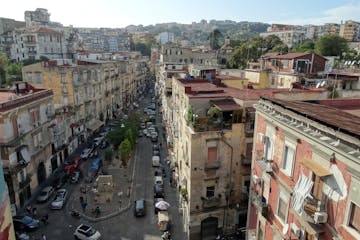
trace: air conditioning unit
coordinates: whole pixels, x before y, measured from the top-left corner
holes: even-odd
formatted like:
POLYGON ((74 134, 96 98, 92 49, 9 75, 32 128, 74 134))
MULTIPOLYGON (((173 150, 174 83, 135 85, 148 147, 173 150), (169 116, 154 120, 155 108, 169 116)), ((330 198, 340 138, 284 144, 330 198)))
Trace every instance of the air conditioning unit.
POLYGON ((299 238, 301 234, 301 230, 296 224, 292 223, 291 226, 291 231, 295 236, 299 238))
POLYGON ((325 212, 315 212, 314 215, 314 222, 318 224, 319 223, 325 223, 327 222, 328 214, 325 212))

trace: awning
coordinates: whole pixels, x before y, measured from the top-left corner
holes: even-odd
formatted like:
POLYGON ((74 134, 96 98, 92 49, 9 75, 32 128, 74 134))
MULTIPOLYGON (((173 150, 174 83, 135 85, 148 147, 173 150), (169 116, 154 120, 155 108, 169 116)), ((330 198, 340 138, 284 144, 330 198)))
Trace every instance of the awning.
POLYGON ((92 124, 90 124, 87 128, 91 130, 91 131, 95 131, 100 128, 100 127, 104 125, 104 122, 101 121, 96 119, 97 120, 94 120, 92 124))
POLYGON ((223 99, 221 100, 211 100, 210 102, 213 104, 222 111, 238 111, 242 109, 234 100, 230 99, 223 99))
POLYGON ((324 231, 321 224, 316 224, 309 222, 305 220, 300 216, 297 214, 295 210, 291 208, 290 210, 290 214, 291 212, 297 220, 299 224, 300 225, 304 227, 306 232, 311 235, 319 234, 320 233, 324 232, 324 231))
POLYGON ((333 174, 328 170, 324 168, 313 160, 311 159, 305 159, 301 161, 301 165, 302 164, 307 167, 317 175, 321 177, 328 176, 333 174))
POLYGON ((26 163, 30 162, 31 158, 28 150, 27 147, 22 147, 20 151, 22 156, 26 163))

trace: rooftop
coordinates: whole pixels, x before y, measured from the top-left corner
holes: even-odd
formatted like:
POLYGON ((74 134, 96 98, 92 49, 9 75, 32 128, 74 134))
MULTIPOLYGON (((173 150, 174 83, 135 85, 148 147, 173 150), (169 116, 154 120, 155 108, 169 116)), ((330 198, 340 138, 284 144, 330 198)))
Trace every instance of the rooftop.
POLYGON ((337 130, 340 130, 347 133, 352 135, 355 134, 360 136, 360 117, 342 110, 344 107, 338 108, 330 106, 330 104, 325 105, 314 103, 295 101, 289 101, 274 99, 269 99, 265 97, 264 99, 270 101, 275 104, 279 105, 285 108, 307 117, 308 118, 329 126, 337 130))

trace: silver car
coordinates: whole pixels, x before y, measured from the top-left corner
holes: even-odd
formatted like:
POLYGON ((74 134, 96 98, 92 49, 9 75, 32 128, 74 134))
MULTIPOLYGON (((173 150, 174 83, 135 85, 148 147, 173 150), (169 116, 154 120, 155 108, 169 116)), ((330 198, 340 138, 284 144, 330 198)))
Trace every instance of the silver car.
POLYGON ((38 197, 37 196, 37 201, 38 203, 42 203, 48 201, 49 197, 50 198, 54 191, 54 188, 52 186, 48 186, 41 190, 41 191, 38 197))
POLYGON ((66 189, 59 189, 56 193, 56 195, 54 199, 51 203, 50 208, 53 209, 62 209, 66 202, 68 193, 66 189))

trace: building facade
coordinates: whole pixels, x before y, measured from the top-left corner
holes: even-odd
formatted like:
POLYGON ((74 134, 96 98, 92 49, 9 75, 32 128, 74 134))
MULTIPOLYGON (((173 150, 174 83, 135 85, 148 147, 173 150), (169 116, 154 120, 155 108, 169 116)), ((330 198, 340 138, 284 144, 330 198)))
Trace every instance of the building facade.
POLYGON ((344 38, 350 42, 356 42, 360 41, 360 23, 358 22, 352 21, 350 20, 343 23, 340 26, 339 35, 344 38))
POLYGON ((23 206, 31 196, 33 192, 56 168, 57 164, 51 162, 52 151, 49 131, 49 127, 52 122, 54 117, 53 98, 53 91, 40 88, 36 88, 25 82, 20 82, 15 84, 15 89, 11 90, 3 90, 0 92, 1 100, 0 110, 1 116, 0 130, 1 158, 3 163, 4 175, 8 188, 11 203, 14 211, 23 206))
POLYGON ((353 107, 355 99, 343 103, 326 100, 316 101, 312 103, 278 100, 267 98, 263 98, 255 105, 256 115, 251 176, 250 199, 248 214, 248 239, 359 239, 360 235, 360 200, 358 196, 360 166, 359 161, 360 130, 358 124, 360 118, 355 115, 359 108, 352 108, 346 112, 342 110, 350 103, 353 107))

